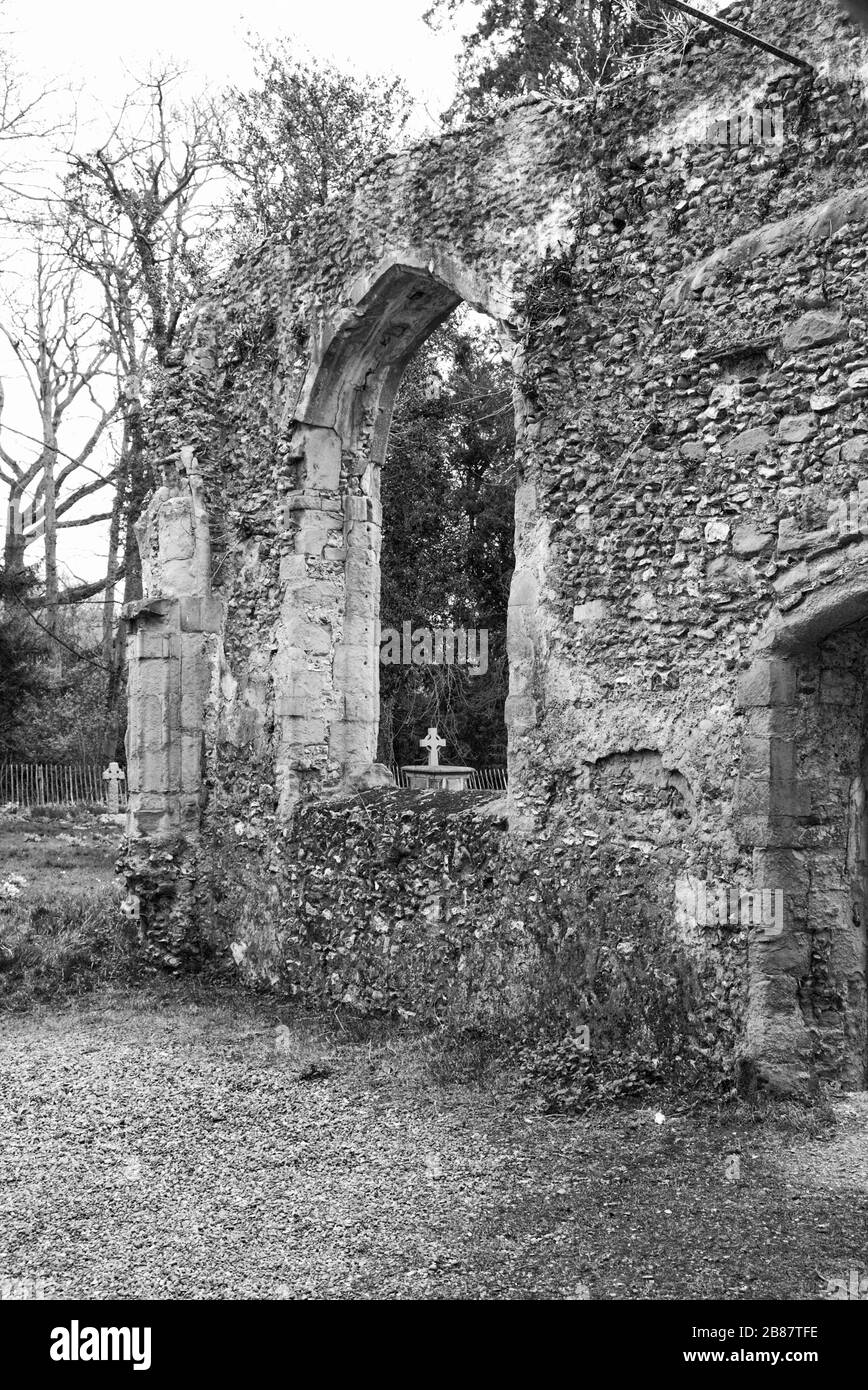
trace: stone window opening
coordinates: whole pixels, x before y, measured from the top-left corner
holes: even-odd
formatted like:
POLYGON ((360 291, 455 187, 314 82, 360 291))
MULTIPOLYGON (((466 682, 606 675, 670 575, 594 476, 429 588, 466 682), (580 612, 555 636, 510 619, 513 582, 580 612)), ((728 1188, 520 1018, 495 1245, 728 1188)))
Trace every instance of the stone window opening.
POLYGON ((383 508, 378 761, 395 770, 420 761, 418 737, 433 724, 446 736, 445 763, 474 766, 481 782, 506 764, 505 700, 509 675, 505 641, 509 586, 514 568, 515 433, 512 372, 500 338, 490 319, 461 305, 412 357, 399 390, 379 485, 383 508), (412 496, 406 489, 405 474, 415 478, 412 496))
MULTIPOLYGON (((378 756, 380 674, 382 505, 381 488, 396 397, 407 368, 420 347, 462 304, 493 321, 506 355, 516 354, 517 335, 501 291, 480 283, 462 268, 415 258, 387 265, 364 277, 351 293, 351 302, 320 325, 320 349, 312 364, 295 411, 291 455, 298 468, 283 502, 286 551, 282 564, 283 616, 277 632, 276 711, 279 722, 277 777, 281 805, 289 809, 315 784, 324 790, 392 784, 392 774, 378 756)), ((511 584, 509 632, 510 700, 521 703, 535 656, 525 613, 513 613, 515 603, 524 608, 537 580, 519 576, 511 584)), ((516 549, 520 555, 523 537, 516 528, 516 549)))

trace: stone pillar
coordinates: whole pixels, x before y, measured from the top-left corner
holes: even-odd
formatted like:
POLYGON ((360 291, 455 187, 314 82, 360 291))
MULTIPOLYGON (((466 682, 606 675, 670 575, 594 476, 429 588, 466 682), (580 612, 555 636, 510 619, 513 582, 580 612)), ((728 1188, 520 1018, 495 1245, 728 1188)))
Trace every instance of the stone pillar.
POLYGON ((511 581, 507 617, 506 644, 509 669, 509 689, 504 712, 508 735, 509 802, 513 824, 518 822, 515 788, 532 784, 537 774, 529 764, 529 749, 540 718, 539 689, 539 664, 544 637, 541 609, 548 539, 546 523, 539 517, 535 484, 526 479, 517 489, 515 501, 515 569, 511 581))
MULTIPOLYGON (((345 457, 338 434, 329 426, 297 424, 293 452, 300 484, 285 496, 283 510, 283 552, 280 575, 284 593, 275 661, 279 731, 276 772, 282 810, 290 809, 309 783, 327 787, 378 780, 375 764, 379 698, 379 625, 381 514, 372 467, 361 468, 345 457)), ((393 781, 386 768, 379 780, 393 781)))
POLYGON ((307 782, 329 780, 329 728, 336 716, 333 664, 336 644, 340 641, 345 597, 343 505, 341 495, 341 441, 333 428, 299 423, 294 430, 293 457, 297 471, 296 486, 284 496, 280 577, 283 593, 274 668, 278 733, 275 770, 282 809, 288 809, 297 801, 307 782))
POLYGON ((217 657, 215 648, 222 625, 222 603, 217 599, 203 600, 160 597, 129 605, 124 612, 128 622, 128 689, 129 715, 127 735, 128 792, 127 834, 133 838, 174 833, 194 834, 198 830, 202 793, 204 725, 217 657))
POLYGON ((346 590, 342 640, 335 647, 334 670, 336 718, 330 729, 330 753, 340 767, 343 780, 351 780, 369 772, 375 760, 379 709, 379 629, 381 526, 381 507, 376 499, 365 495, 347 493, 344 499, 345 584, 346 590))
POLYGON ((751 890, 784 891, 784 916, 782 926, 751 926, 748 941, 748 988, 745 1040, 746 1054, 762 1081, 778 1091, 804 1093, 811 1085, 812 1044, 800 1003, 800 986, 810 973, 810 941, 805 922, 797 920, 797 907, 807 901, 810 878, 801 849, 798 821, 808 808, 806 793, 797 780, 795 762, 795 668, 789 659, 760 657, 739 680, 737 706, 742 718, 741 757, 734 812, 738 838, 743 847, 753 847, 751 890))
POLYGON ((144 599, 125 608, 128 630, 128 799, 127 832, 131 840, 179 833, 194 837, 198 829, 203 789, 203 749, 206 712, 219 669, 223 604, 210 590, 210 539, 201 483, 191 450, 182 450, 179 472, 153 494, 135 531, 142 559, 144 599))

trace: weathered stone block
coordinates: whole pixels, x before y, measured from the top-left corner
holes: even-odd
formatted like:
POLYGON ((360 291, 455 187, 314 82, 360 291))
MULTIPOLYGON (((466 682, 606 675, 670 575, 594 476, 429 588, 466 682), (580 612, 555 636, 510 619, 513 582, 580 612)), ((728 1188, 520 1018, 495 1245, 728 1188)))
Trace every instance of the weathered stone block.
POLYGON ((330 654, 333 648, 333 639, 331 627, 327 624, 308 620, 298 611, 292 613, 286 624, 285 637, 286 643, 313 657, 330 654))
POLYGON ((140 626, 135 631, 133 640, 134 646, 134 659, 138 661, 174 661, 180 658, 180 645, 175 634, 152 626, 144 627, 140 626))
POLYGON ((733 554, 739 559, 749 559, 768 551, 773 547, 775 539, 774 534, 767 530, 760 529, 753 522, 742 522, 734 529, 732 543, 733 554))
POLYGON ((772 438, 769 430, 765 427, 759 426, 744 431, 730 439, 726 447, 728 452, 741 457, 749 457, 767 452, 772 438))
POLYGON ((769 776, 771 772, 771 747, 769 739, 761 737, 743 737, 740 749, 741 754, 740 775, 746 777, 758 777, 769 776))
POLYGON ((341 456, 341 443, 339 435, 333 430, 322 428, 311 428, 306 431, 303 446, 303 475, 305 487, 318 490, 337 490, 340 482, 341 456))
POLYGON ((611 606, 608 600, 602 599, 595 599, 575 606, 573 610, 573 620, 576 624, 594 626, 605 621, 611 606))
POLYGON ((829 310, 812 310, 803 314, 786 328, 782 335, 782 345, 787 352, 795 352, 819 347, 823 345, 847 337, 847 319, 840 313, 829 310))
POLYGON ((299 745, 320 744, 325 741, 325 720, 308 717, 286 715, 283 719, 283 740, 286 745, 299 745))
POLYGON ((538 722, 538 709, 537 702, 530 697, 509 695, 505 703, 505 721, 508 727, 517 732, 524 731, 534 728, 538 722))
POLYGON ((841 459, 848 464, 860 464, 868 462, 868 434, 858 434, 845 441, 841 448, 841 459))
POLYGON ((200 632, 219 633, 222 629, 224 613, 224 603, 219 597, 183 596, 179 600, 179 620, 181 632, 200 632))
POLYGON ((320 690, 305 695, 285 694, 280 696, 277 702, 277 712, 279 717, 283 719, 299 719, 316 718, 324 712, 324 692, 320 690))
POLYGON ((795 672, 791 663, 779 658, 769 658, 756 661, 747 672, 743 673, 738 680, 736 703, 737 709, 745 709, 755 706, 789 705, 793 703, 796 689, 795 672))
POLYGON ((787 444, 801 443, 814 436, 818 430, 814 414, 786 415, 779 422, 777 437, 780 443, 787 444))

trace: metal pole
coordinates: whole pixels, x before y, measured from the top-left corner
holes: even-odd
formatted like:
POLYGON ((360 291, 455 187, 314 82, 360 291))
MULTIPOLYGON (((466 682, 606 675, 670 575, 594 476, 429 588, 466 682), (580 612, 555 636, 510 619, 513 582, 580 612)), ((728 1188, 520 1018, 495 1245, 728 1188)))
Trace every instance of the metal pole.
POLYGON ((663 4, 704 22, 711 26, 744 42, 755 46, 785 61, 801 67, 813 73, 815 70, 812 64, 722 19, 705 13, 682 0, 660 0, 663 4))

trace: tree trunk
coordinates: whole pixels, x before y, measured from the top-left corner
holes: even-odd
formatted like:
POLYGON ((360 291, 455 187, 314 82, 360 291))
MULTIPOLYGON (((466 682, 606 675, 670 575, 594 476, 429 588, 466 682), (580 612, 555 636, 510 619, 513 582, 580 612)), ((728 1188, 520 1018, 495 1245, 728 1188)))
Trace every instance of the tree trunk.
MULTIPOLYGON (((124 606, 143 597, 141 562, 134 527, 144 508, 144 501, 149 489, 149 481, 145 471, 145 455, 140 402, 136 401, 131 406, 127 421, 128 445, 126 455, 123 509, 124 527, 124 559, 125 571, 123 601, 124 606)), ((123 757, 127 718, 126 702, 124 697, 126 661, 126 621, 122 616, 118 624, 115 652, 109 683, 109 698, 116 712, 116 743, 114 756, 119 759, 123 757)))
POLYGON ((122 442, 117 471, 117 483, 113 500, 109 532, 106 583, 102 614, 102 663, 109 669, 106 696, 105 744, 101 751, 102 755, 110 759, 117 756, 120 723, 118 706, 122 683, 122 673, 125 653, 121 630, 122 622, 115 623, 115 576, 117 572, 121 522, 125 506, 128 474, 127 467, 127 439, 122 442))
POLYGON ((44 520, 45 601, 46 625, 53 634, 57 625, 58 591, 56 507, 55 480, 56 447, 50 446, 45 452, 45 462, 43 476, 44 520))
POLYGON ((12 579, 21 575, 24 569, 25 537, 24 539, 21 512, 21 489, 10 487, 6 534, 4 544, 4 570, 7 578, 12 579))

